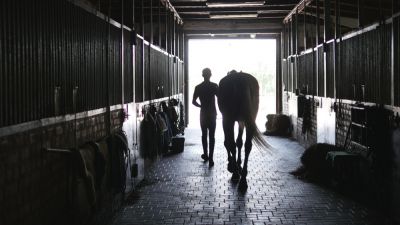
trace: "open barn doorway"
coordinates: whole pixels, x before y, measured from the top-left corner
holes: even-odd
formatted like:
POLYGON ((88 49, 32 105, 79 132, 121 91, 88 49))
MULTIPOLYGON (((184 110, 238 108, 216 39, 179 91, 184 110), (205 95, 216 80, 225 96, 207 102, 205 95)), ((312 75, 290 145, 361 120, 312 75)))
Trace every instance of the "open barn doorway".
MULTIPOLYGON (((188 45, 189 91, 189 127, 199 127, 199 116, 200 110, 191 104, 193 94, 195 86, 203 81, 202 73, 202 69, 207 67, 211 69, 212 73, 211 81, 218 84, 220 80, 226 75, 228 71, 234 70, 241 71, 251 74, 257 78, 260 86, 260 102, 259 111, 257 119, 257 124, 260 130, 264 130, 265 123, 267 114, 276 113, 276 58, 276 39, 190 39, 188 45)), ((221 119, 221 115, 218 111, 217 121, 221 119)))

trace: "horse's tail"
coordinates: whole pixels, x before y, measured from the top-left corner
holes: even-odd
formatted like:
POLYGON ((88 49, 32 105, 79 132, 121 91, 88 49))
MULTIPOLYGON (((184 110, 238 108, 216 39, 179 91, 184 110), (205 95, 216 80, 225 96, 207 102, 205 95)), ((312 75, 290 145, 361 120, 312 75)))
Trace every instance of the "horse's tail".
POLYGON ((257 148, 271 152, 271 151, 273 148, 263 137, 263 136, 255 123, 255 121, 254 119, 250 119, 245 121, 245 125, 253 134, 253 142, 257 148))

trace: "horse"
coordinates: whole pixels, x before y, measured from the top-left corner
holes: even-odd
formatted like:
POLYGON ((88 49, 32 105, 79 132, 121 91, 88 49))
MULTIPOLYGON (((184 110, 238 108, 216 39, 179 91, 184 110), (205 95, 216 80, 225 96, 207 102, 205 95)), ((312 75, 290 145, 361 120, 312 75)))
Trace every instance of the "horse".
POLYGON ((218 101, 218 106, 222 115, 224 136, 225 138, 224 145, 228 153, 228 171, 232 173, 232 178, 230 179, 234 182, 239 182, 239 189, 246 190, 248 186, 246 178, 248 173, 247 168, 249 156, 252 148, 252 142, 254 139, 256 146, 261 148, 265 147, 269 149, 270 145, 264 140, 256 125, 255 120, 258 112, 259 104, 259 85, 256 79, 252 75, 242 72, 231 71, 230 73, 220 80, 219 84, 218 101), (241 158, 240 154, 243 144, 242 136, 245 127, 246 130, 245 153, 243 168, 241 168, 241 158), (239 125, 239 130, 236 143, 234 137, 234 127, 236 121, 239 125), (236 147, 238 151, 238 157, 236 161, 236 147))

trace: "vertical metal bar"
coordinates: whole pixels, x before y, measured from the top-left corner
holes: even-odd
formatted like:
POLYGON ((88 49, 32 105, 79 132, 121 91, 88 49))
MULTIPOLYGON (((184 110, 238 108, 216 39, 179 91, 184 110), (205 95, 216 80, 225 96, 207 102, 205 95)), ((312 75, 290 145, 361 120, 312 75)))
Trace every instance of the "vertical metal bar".
POLYGON ((4 39, 3 43, 5 51, 3 52, 4 56, 3 63, 4 61, 4 93, 6 93, 2 96, 4 97, 4 101, 3 103, 5 107, 3 108, 4 118, 5 122, 4 123, 5 127, 11 123, 10 118, 10 110, 11 106, 10 101, 10 87, 11 89, 10 80, 11 75, 10 72, 10 64, 11 66, 10 58, 10 54, 4 54, 7 52, 11 52, 10 37, 9 27, 11 22, 10 15, 11 15, 10 2, 11 1, 5 1, 9 4, 4 7, 4 9, 3 18, 2 23, 4 39), (7 6, 7 10, 5 10, 5 9, 7 6))
POLYGON ((293 28, 293 16, 290 21, 290 38, 289 36, 290 40, 290 54, 289 54, 290 56, 294 54, 294 49, 293 45, 294 41, 293 28))
POLYGON ((331 0, 325 0, 324 3, 324 41, 326 42, 332 38, 331 32, 332 28, 331 13, 331 0))
POLYGON ((188 45, 189 41, 186 37, 184 40, 184 58, 183 56, 184 64, 184 69, 185 85, 186 89, 185 87, 185 118, 186 124, 188 124, 189 118, 189 92, 188 88, 189 80, 189 75, 188 71, 189 71, 188 65, 189 67, 188 60, 188 52, 189 50, 188 45))
POLYGON ((282 68, 282 63, 281 57, 282 59, 281 50, 283 41, 282 36, 282 34, 277 37, 275 41, 276 45, 276 79, 277 77, 276 82, 276 113, 281 113, 282 111, 282 71, 281 66, 282 68))
POLYGON ((307 48, 307 31, 306 27, 307 28, 306 24, 307 24, 306 18, 307 12, 307 6, 304 1, 303 4, 304 9, 303 16, 304 14, 303 18, 304 22, 303 20, 303 30, 304 34, 303 36, 304 48, 304 52, 307 48))
MULTIPOLYGON (((32 110, 29 117, 29 121, 37 118, 38 96, 38 90, 37 90, 39 86, 38 83, 39 77, 38 79, 37 62, 38 58, 37 57, 37 49, 38 51, 37 44, 38 40, 37 39, 37 33, 38 17, 34 16, 31 13, 32 24, 31 28, 31 32, 30 34, 32 35, 31 40, 31 58, 32 56, 31 65, 31 69, 32 73, 30 75, 30 82, 29 82, 31 85, 30 89, 31 99, 30 104, 28 110, 32 110)), ((37 6, 36 4, 32 6, 33 9, 37 6)), ((34 12, 35 10, 32 10, 34 12)))
MULTIPOLYGON (((6 96, 6 93, 4 92, 5 88, 5 78, 4 80, 5 73, 4 69, 5 65, 4 58, 4 52, 6 52, 4 44, 5 34, 4 30, 3 30, 5 26, 4 24, 8 21, 4 19, 5 11, 4 13, 5 4, 4 2, 0 2, 0 20, 4 22, 0 25, 0 127, 1 127, 5 126, 4 115, 5 117, 4 108, 5 110, 6 106, 4 103, 4 96, 6 96)), ((1 219, 0 222, 2 221, 1 219)))
POLYGON ((121 104, 124 104, 125 102, 125 81, 125 76, 124 72, 125 66, 125 49, 124 30, 124 0, 120 0, 121 2, 121 44, 120 46, 121 50, 120 55, 121 53, 121 60, 120 64, 121 70, 121 104))
POLYGON ((290 40, 291 42, 290 37, 290 25, 288 22, 286 25, 286 57, 287 59, 290 55, 290 40))
MULTIPOLYGON (((131 39, 131 54, 132 54, 130 62, 132 71, 130 75, 131 77, 132 75, 132 102, 135 103, 136 101, 136 91, 137 91, 135 87, 136 87, 136 66, 135 66, 137 62, 136 57, 136 48, 134 44, 132 44, 137 42, 131 39)), ((135 0, 131 0, 132 2, 132 10, 131 8, 132 15, 131 20, 132 18, 132 32, 134 32, 131 36, 132 39, 134 38, 135 39, 137 38, 136 35, 134 37, 133 34, 136 34, 135 19, 135 0)), ((134 139, 134 143, 136 143, 137 139, 137 130, 135 132, 134 139)), ((134 127, 137 129, 137 125, 134 127)), ((137 104, 134 104, 134 108, 135 106, 137 104)))
POLYGON ((110 22, 111 10, 111 0, 108 0, 108 7, 107 12, 108 10, 107 21, 107 38, 105 43, 106 45, 106 52, 105 56, 106 64, 106 89, 107 93, 106 100, 107 98, 106 117, 106 129, 107 135, 110 135, 111 131, 111 121, 110 102, 110 53, 110 47, 111 43, 110 38, 111 40, 111 26, 110 22))
POLYGON ((325 46, 329 46, 325 43, 331 38, 331 1, 329 0, 325 0, 324 3, 324 48, 324 93, 324 97, 327 97, 327 80, 328 72, 327 63, 328 65, 327 54, 328 54, 325 48, 325 46))
POLYGON ((157 42, 161 49, 162 44, 161 46, 161 0, 158 0, 158 42, 157 42))
POLYGON ((298 44, 299 40, 298 39, 299 34, 298 36, 299 29, 297 28, 299 28, 298 23, 299 16, 298 15, 298 10, 296 7, 295 20, 295 55, 297 56, 299 54, 298 49, 299 49, 298 44))
POLYGON ((150 27, 150 38, 149 42, 150 44, 149 46, 154 43, 153 34, 153 0, 148 0, 150 5, 150 25, 149 23, 150 27))
POLYGON ((337 54, 338 46, 337 41, 339 33, 339 26, 341 26, 340 21, 341 23, 340 16, 340 0, 336 0, 335 3, 335 25, 336 23, 335 30, 335 40, 333 44, 334 58, 333 56, 334 64, 334 69, 333 73, 334 79, 333 77, 334 86, 333 84, 334 90, 334 97, 336 101, 337 95, 337 89, 336 84, 337 86, 338 68, 338 60, 337 54))
POLYGON ((359 25, 358 23, 359 28, 362 28, 364 25, 364 2, 365 4, 364 0, 358 0, 358 21, 359 25))
POLYGON ((148 59, 147 57, 148 63, 148 95, 151 101, 152 99, 152 83, 151 75, 152 77, 151 71, 152 63, 152 55, 151 46, 154 42, 153 37, 153 0, 150 0, 150 38, 148 48, 148 59))
POLYGON ((71 30, 71 21, 70 17, 71 13, 71 9, 69 5, 65 4, 67 13, 66 14, 66 18, 65 20, 66 26, 64 38, 65 50, 64 58, 65 72, 65 76, 67 80, 68 91, 69 91, 66 97, 67 97, 68 101, 68 113, 74 113, 73 108, 73 97, 72 99, 73 93, 73 83, 71 67, 71 45, 72 43, 71 38, 72 34, 69 32, 67 32, 71 30))
POLYGON ((179 47, 180 49, 180 28, 178 20, 176 23, 176 54, 175 54, 177 58, 181 58, 179 56, 180 51, 179 47))
POLYGON ((141 51, 141 63, 142 71, 141 69, 142 81, 142 85, 141 89, 142 93, 142 100, 144 100, 145 94, 144 81, 145 83, 145 67, 144 48, 145 46, 144 41, 144 37, 145 31, 144 33, 145 27, 144 18, 145 20, 144 13, 144 1, 146 0, 141 0, 141 17, 142 35, 143 39, 141 42, 142 46, 141 51))
MULTIPOLYGON (((76 73, 79 75, 76 86, 80 87, 79 96, 80 101, 88 101, 88 104, 84 105, 84 104, 78 101, 78 106, 82 112, 84 111, 95 108, 96 104, 95 104, 97 96, 97 90, 90 88, 91 86, 95 87, 96 83, 94 65, 93 59, 95 56, 95 51, 94 42, 92 38, 93 32, 92 17, 81 14, 80 17, 87 22, 83 25, 78 33, 78 38, 82 40, 79 36, 84 36, 84 42, 88 43, 88 53, 86 55, 87 62, 86 65, 82 67, 87 69, 85 70, 79 70, 79 73, 76 73), (82 91, 83 87, 82 84, 82 80, 86 80, 88 85, 86 89, 88 89, 87 95, 82 91), (85 35, 79 34, 81 32, 87 34, 85 35)), ((81 49, 80 53, 83 54, 81 49)), ((86 57, 82 56, 80 57, 86 57)))
POLYGON ((172 13, 172 22, 173 22, 172 26, 173 24, 172 29, 173 29, 172 32, 172 42, 173 44, 172 53, 175 57, 176 55, 176 20, 175 20, 176 18, 174 13, 172 13))
POLYGON ((168 33, 169 35, 168 28, 168 9, 166 5, 165 7, 165 19, 164 17, 165 23, 165 49, 168 54, 168 33))
MULTIPOLYGON (((12 21, 10 21, 9 30, 11 35, 11 39, 10 44, 11 44, 10 65, 10 80, 11 88, 10 92, 12 93, 10 97, 11 102, 10 107, 10 112, 11 124, 16 124, 17 122, 16 113, 18 109, 17 108, 16 91, 18 84, 17 85, 16 74, 16 64, 17 66, 16 57, 17 46, 16 39, 16 27, 18 26, 15 26, 16 20, 16 12, 18 7, 16 6, 16 2, 13 2, 12 9, 12 21)), ((34 111, 36 111, 36 108, 34 108, 34 111)))
MULTIPOLYGON (((23 122, 21 114, 23 110, 22 111, 21 99, 21 95, 20 93, 21 89, 20 87, 22 83, 21 68, 20 66, 22 55, 20 51, 22 47, 21 35, 22 35, 20 28, 21 27, 23 22, 22 19, 21 10, 17 2, 17 7, 15 12, 14 19, 13 24, 14 22, 15 36, 14 35, 15 43, 15 49, 14 56, 15 54, 14 62, 15 72, 14 77, 15 75, 15 84, 14 88, 15 94, 14 98, 15 104, 15 110, 17 110, 13 112, 15 119, 15 123, 19 123, 23 122)), ((41 110, 41 105, 40 105, 35 109, 40 112, 41 110)), ((42 63, 40 61, 41 57, 36 58, 38 59, 38 64, 42 63)), ((40 52, 40 48, 39 47, 38 52, 39 53, 40 52)), ((39 93, 41 94, 41 90, 39 90, 39 93)))
POLYGON ((319 44, 319 40, 320 30, 320 13, 319 0, 316 0, 316 12, 317 10, 316 15, 317 13, 316 20, 316 48, 319 44))
POLYGON ((51 43, 50 37, 51 33, 50 23, 52 23, 51 13, 49 9, 49 5, 48 1, 45 1, 44 12, 45 17, 43 26, 44 30, 43 29, 44 34, 43 49, 44 55, 43 53, 44 61, 43 66, 45 77, 45 93, 44 98, 45 96, 45 102, 44 113, 43 117, 47 117, 54 116, 55 112, 55 100, 54 102, 55 94, 55 89, 52 82, 51 64, 53 59, 51 57, 49 52, 51 43))
POLYGON ((293 90, 295 91, 298 87, 298 50, 298 13, 298 8, 296 8, 295 19, 294 34, 295 38, 294 49, 295 47, 294 52, 295 55, 294 60, 294 65, 293 82, 293 90))
MULTIPOLYGON (((395 24, 397 20, 398 19, 394 18, 391 24, 392 33, 391 31, 391 87, 390 91, 391 95, 391 105, 394 106, 395 104, 395 72, 396 74, 395 67, 396 63, 395 58, 395 53, 396 55, 395 49, 395 45, 397 44, 395 41, 395 24)), ((392 15, 394 15, 395 11, 394 2, 398 0, 392 0, 392 15)))
POLYGON ((171 71, 170 58, 170 54, 169 56, 170 50, 169 52, 170 45, 169 40, 170 32, 169 27, 170 29, 170 18, 169 9, 167 6, 166 13, 166 40, 167 62, 167 72, 168 90, 168 96, 170 97, 172 92, 171 83, 171 76, 170 69, 171 71))
MULTIPOLYGON (((11 80, 12 75, 11 70, 11 63, 10 54, 6 54, 7 52, 11 52, 12 50, 11 40, 12 38, 10 30, 10 27, 12 23, 12 7, 11 5, 12 1, 5 1, 8 3, 4 9, 3 18, 1 27, 3 27, 4 42, 4 47, 5 51, 3 52, 4 56, 3 63, 4 61, 4 94, 4 109, 3 109, 5 121, 4 125, 12 125, 11 117, 12 113, 11 111, 12 107, 12 101, 10 101, 11 89, 12 89, 11 80)), ((29 113, 31 112, 26 112, 29 113)))
POLYGON ((17 6, 13 23, 14 23, 14 27, 15 37, 14 35, 15 43, 15 52, 13 52, 15 56, 14 66, 15 68, 15 75, 14 73, 15 79, 14 94, 15 108, 14 115, 15 119, 15 123, 21 123, 22 121, 21 114, 23 110, 21 110, 22 108, 20 94, 21 77, 21 73, 20 66, 16 66, 20 64, 21 60, 21 55, 20 51, 22 43, 21 42, 21 37, 20 28, 22 24, 20 12, 20 7, 17 6))

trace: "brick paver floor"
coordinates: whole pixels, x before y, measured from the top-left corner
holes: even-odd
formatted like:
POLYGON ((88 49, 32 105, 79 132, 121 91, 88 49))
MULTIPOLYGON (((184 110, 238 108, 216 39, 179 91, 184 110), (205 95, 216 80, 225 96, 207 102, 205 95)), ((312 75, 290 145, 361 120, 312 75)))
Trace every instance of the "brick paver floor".
POLYGON ((299 157, 304 150, 298 143, 284 138, 268 137, 267 140, 276 148, 272 155, 254 148, 249 158, 248 190, 244 195, 237 190, 237 185, 230 181, 231 174, 227 171, 226 151, 223 145, 223 133, 221 128, 217 126, 215 157, 215 166, 209 170, 208 164, 202 162, 200 156, 202 152, 200 129, 187 129, 186 134, 185 150, 183 153, 163 158, 150 169, 144 181, 129 200, 113 222, 113 225, 144 224, 258 224, 394 224, 384 216, 333 191, 323 187, 297 179, 288 173, 299 166, 299 157))

